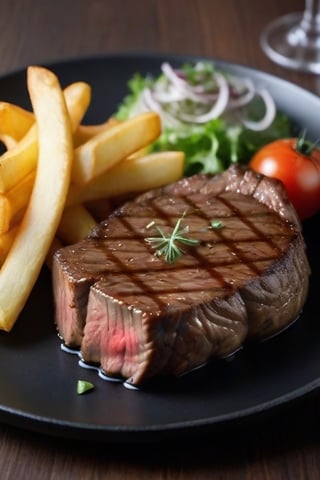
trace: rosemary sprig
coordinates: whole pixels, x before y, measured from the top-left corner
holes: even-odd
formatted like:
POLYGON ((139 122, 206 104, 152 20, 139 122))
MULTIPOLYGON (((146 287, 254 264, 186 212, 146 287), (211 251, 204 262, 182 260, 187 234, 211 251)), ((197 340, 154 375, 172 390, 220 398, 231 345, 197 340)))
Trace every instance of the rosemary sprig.
POLYGON ((169 263, 174 263, 178 258, 182 256, 184 252, 178 244, 181 244, 189 246, 195 246, 199 244, 199 240, 188 238, 186 235, 188 234, 189 228, 188 226, 181 228, 182 218, 183 220, 184 215, 178 219, 171 233, 165 233, 158 225, 154 225, 153 221, 150 225, 155 227, 159 234, 159 236, 155 237, 149 237, 144 240, 148 243, 151 244, 152 248, 156 248, 156 256, 163 256, 165 260, 169 263))

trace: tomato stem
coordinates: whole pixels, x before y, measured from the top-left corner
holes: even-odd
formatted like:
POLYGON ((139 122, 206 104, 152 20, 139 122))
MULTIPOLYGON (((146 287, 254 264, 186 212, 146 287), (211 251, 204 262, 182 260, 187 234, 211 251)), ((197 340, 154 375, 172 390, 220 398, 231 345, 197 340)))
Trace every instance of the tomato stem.
POLYGON ((300 153, 307 156, 310 156, 315 148, 319 145, 320 139, 318 139, 314 142, 313 143, 306 138, 307 134, 307 130, 305 128, 301 134, 300 134, 298 138, 295 146, 295 150, 300 153))

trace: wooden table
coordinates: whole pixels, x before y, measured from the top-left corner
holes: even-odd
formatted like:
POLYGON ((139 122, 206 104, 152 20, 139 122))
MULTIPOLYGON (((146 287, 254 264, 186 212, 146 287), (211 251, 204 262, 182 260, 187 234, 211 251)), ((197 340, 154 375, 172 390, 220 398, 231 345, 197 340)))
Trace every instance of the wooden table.
MULTIPOLYGON (((251 0, 97 0, 0 0, 0 75, 23 68, 30 64, 40 64, 64 59, 108 53, 140 51, 203 55, 243 64, 283 77, 316 93, 320 92, 320 77, 289 71, 273 64, 263 53, 259 45, 259 33, 268 22, 282 14, 303 9, 303 0, 270 0, 263 2, 251 0)), ((245 439, 234 435, 224 440, 208 436, 180 445, 125 446, 97 445, 52 438, 7 426, 0 425, 0 476, 2 480, 39 479, 96 479, 212 479, 320 479, 319 414, 319 394, 303 400, 286 412, 276 412, 269 422, 252 428, 245 439)))

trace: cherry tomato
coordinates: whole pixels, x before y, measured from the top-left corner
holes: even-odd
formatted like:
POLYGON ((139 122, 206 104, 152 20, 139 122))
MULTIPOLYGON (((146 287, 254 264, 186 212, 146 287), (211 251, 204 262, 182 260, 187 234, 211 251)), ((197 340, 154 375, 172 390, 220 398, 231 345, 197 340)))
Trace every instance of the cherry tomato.
POLYGON ((301 220, 310 217, 320 209, 320 150, 316 148, 312 148, 304 141, 299 141, 299 139, 292 138, 288 139, 279 139, 261 148, 253 157, 249 165, 254 170, 265 175, 281 180, 285 187, 289 198, 294 206, 301 220))

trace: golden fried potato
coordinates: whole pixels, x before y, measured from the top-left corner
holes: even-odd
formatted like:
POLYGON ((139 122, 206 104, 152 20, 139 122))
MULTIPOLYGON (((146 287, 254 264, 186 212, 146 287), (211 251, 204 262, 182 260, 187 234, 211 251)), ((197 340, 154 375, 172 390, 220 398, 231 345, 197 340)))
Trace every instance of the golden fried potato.
POLYGON ((86 237, 90 232, 96 225, 95 219, 83 205, 76 205, 64 209, 57 233, 58 238, 62 240, 64 243, 69 244, 75 243, 86 237))
POLYGON ((37 172, 31 199, 13 242, 12 246, 0 271, 0 330, 11 331, 35 283, 53 240, 62 215, 69 186, 73 155, 73 144, 70 120, 64 96, 57 77, 47 69, 40 67, 28 67, 27 84, 38 128, 39 155, 37 172))
POLYGON ((34 123, 34 115, 30 112, 14 104, 6 102, 0 102, 0 141, 3 142, 7 149, 13 148, 23 137, 28 131, 34 123))
MULTIPOLYGON (((38 135, 37 126, 35 123, 16 146, 4 153, 0 158, 0 193, 4 193, 12 188, 31 172, 35 170, 37 164, 38 152, 38 135)), ((67 104, 68 110, 73 131, 75 131, 78 125, 81 121, 86 111, 91 98, 91 88, 86 82, 77 82, 70 85, 64 90, 65 100, 67 104)))
POLYGON ((99 124, 87 125, 79 124, 74 134, 74 146, 75 148, 85 143, 90 140, 97 135, 120 123, 116 118, 111 117, 104 122, 99 124))
POLYGON ((98 125, 81 125, 82 120, 91 100, 91 86, 84 82, 76 82, 66 87, 63 91, 56 75, 48 69, 34 66, 27 69, 27 84, 34 112, 29 112, 12 104, 0 103, 0 138, 8 149, 0 157, 0 330, 10 331, 26 302, 44 262, 50 267, 55 252, 64 245, 77 242, 84 238, 120 199, 129 198, 137 193, 162 186, 180 179, 184 171, 184 154, 180 152, 163 152, 149 154, 151 143, 161 134, 161 122, 158 114, 153 112, 144 113, 124 122, 111 118, 98 125))
POLYGON ((171 151, 173 152, 165 152, 153 153, 143 157, 129 158, 119 163, 104 174, 101 175, 84 187, 80 187, 75 185, 71 185, 68 193, 67 204, 72 205, 86 202, 98 199, 116 197, 131 192, 141 192, 173 182, 179 179, 183 176, 184 164, 184 154, 180 152, 171 151))
POLYGON ((88 83, 79 81, 69 84, 64 90, 64 95, 70 119, 72 132, 75 132, 82 120, 87 110, 91 100, 91 87, 88 83))
POLYGON ((6 197, 9 202, 11 209, 10 211, 11 215, 11 223, 16 223, 15 218, 19 213, 21 211, 25 209, 30 199, 34 183, 36 172, 35 170, 31 172, 6 193, 6 197))
POLYGON ((10 202, 6 196, 0 194, 0 235, 8 231, 10 227, 10 220, 11 222, 12 212, 10 202))
POLYGON ((78 185, 83 185, 88 183, 103 173, 128 156, 141 149, 156 139, 161 134, 161 124, 159 114, 152 112, 148 112, 139 115, 129 120, 117 124, 97 135, 76 149, 75 154, 72 172, 72 181, 78 185))
POLYGON ((0 267, 1 267, 5 260, 16 236, 18 228, 19 227, 15 226, 6 232, 0 235, 0 267))

